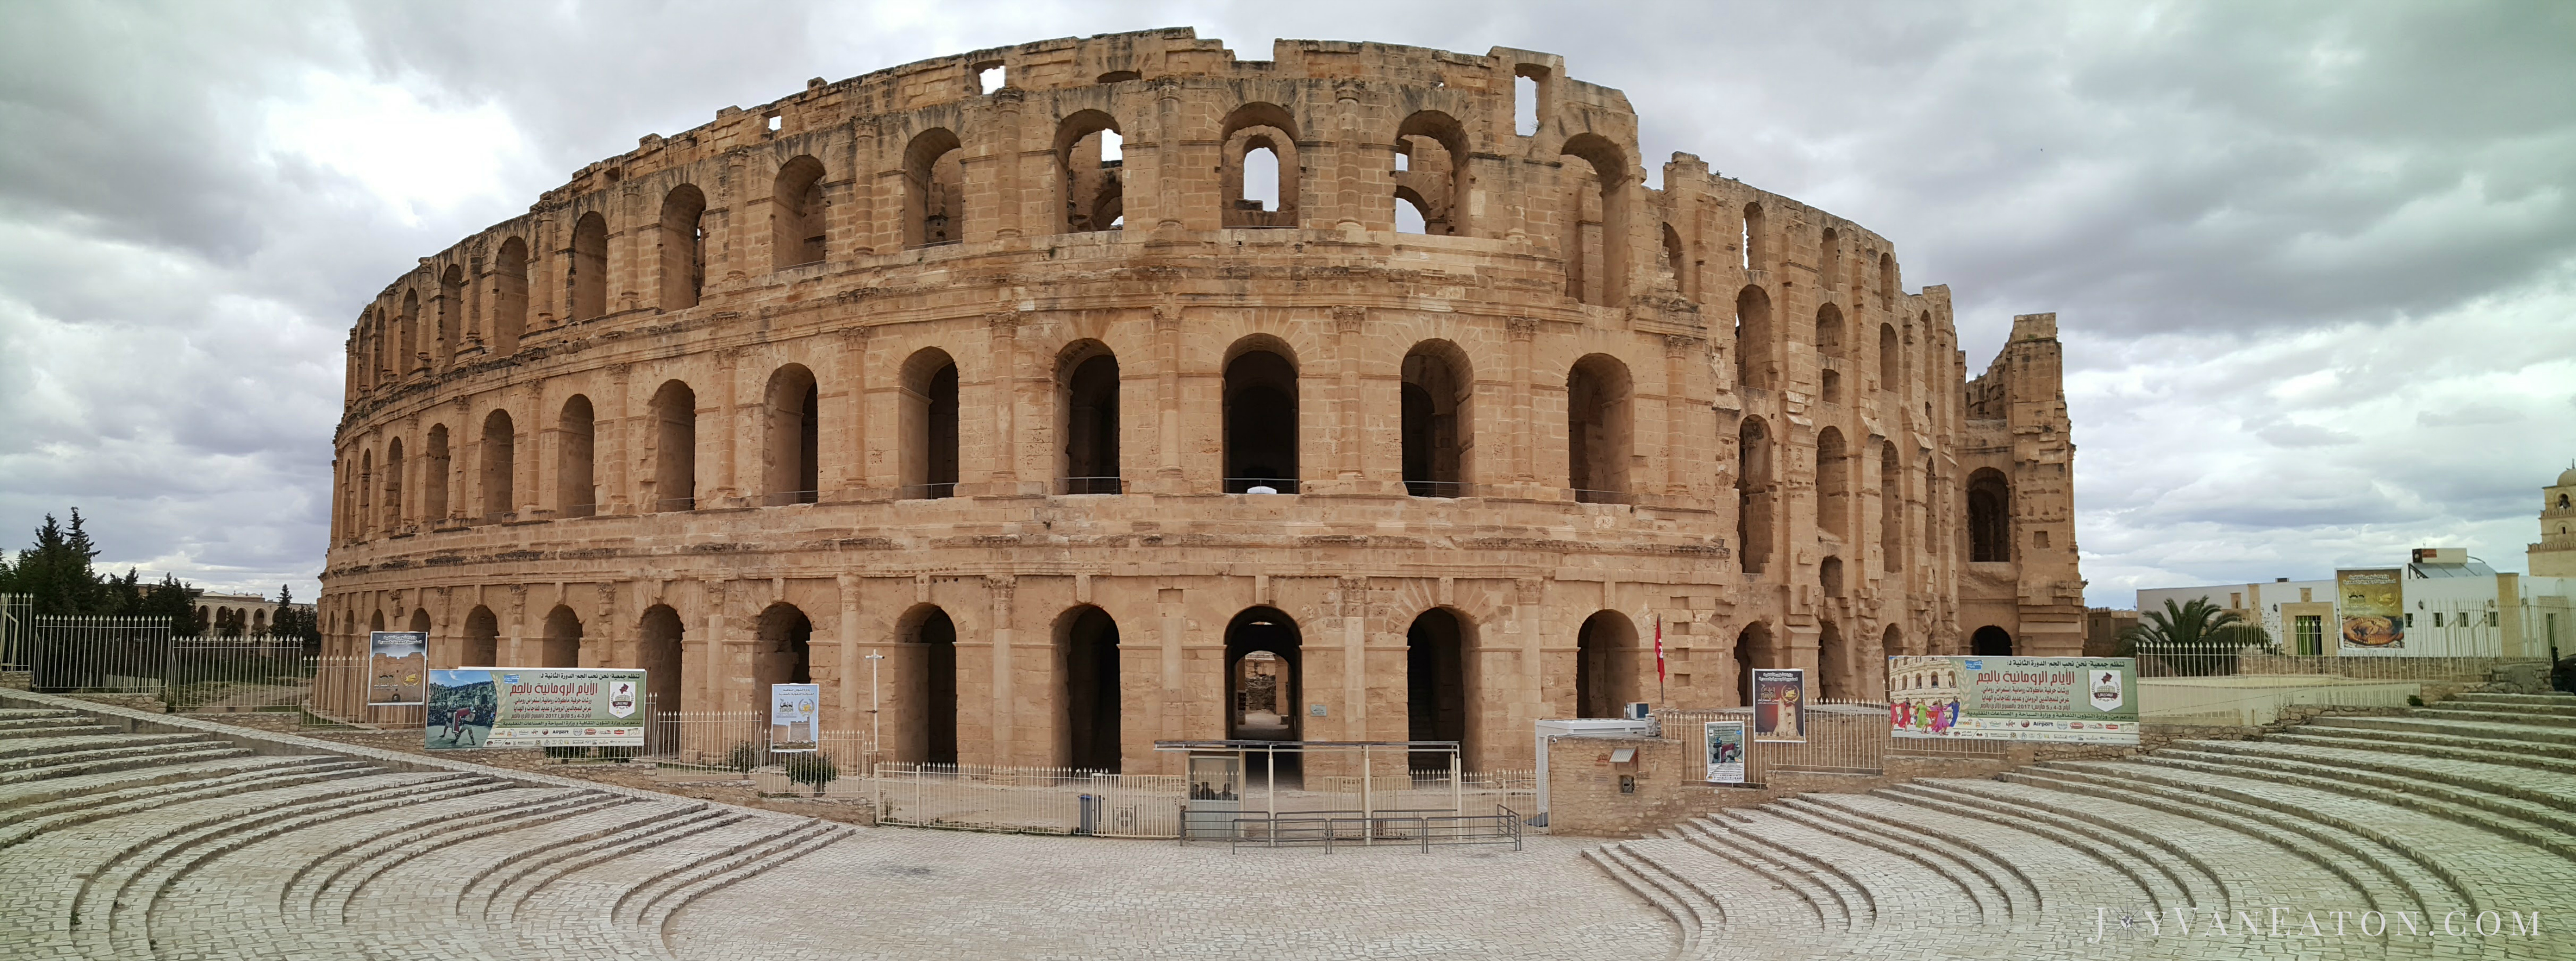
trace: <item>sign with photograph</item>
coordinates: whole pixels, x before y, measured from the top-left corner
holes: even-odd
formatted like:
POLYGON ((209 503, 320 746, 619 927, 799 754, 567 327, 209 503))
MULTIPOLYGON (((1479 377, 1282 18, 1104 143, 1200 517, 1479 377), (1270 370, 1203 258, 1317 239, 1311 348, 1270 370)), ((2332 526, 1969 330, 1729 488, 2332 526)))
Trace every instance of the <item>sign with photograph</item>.
POLYGON ((408 706, 424 704, 424 684, 427 678, 426 655, 427 634, 422 632, 391 632, 379 631, 370 633, 369 666, 369 706, 408 706))
POLYGON ((492 747, 643 747, 648 719, 643 709, 646 671, 639 669, 576 669, 468 668, 430 672, 426 737, 430 749, 458 749, 492 747))
POLYGON ((2404 648, 2405 627, 2402 571, 2398 569, 2364 569, 2360 570, 2337 570, 2336 575, 2340 624, 2341 648, 2348 650, 2396 650, 2404 648))
POLYGON ((819 686, 814 684, 780 684, 772 684, 770 716, 770 748, 772 752, 809 752, 817 750, 819 738, 819 686))
POLYGON ((1949 656, 1893 656, 1888 659, 1888 694, 1892 734, 1900 738, 2004 740, 2121 744, 2138 744, 2139 722, 2135 659, 1949 656))
POLYGON ((1742 783, 1746 782, 1747 760, 1746 721, 1713 721, 1704 723, 1706 760, 1706 780, 1715 783, 1742 783))
POLYGON ((1754 711, 1752 737, 1754 741, 1801 742, 1807 740, 1806 731, 1804 670, 1796 668, 1753 669, 1754 711))

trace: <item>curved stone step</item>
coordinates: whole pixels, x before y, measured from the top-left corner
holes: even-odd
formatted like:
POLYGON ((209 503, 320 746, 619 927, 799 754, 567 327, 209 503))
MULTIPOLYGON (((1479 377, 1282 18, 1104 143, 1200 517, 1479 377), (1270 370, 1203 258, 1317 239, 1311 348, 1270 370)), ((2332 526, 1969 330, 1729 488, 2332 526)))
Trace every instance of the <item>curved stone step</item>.
POLYGON ((1910 862, 1947 882, 1973 905, 1979 924, 2009 923, 2013 913, 2009 892, 1985 873, 1985 867, 1958 858, 1946 852, 1912 843, 1878 832, 1832 808, 1799 803, 1802 797, 1791 797, 1764 807, 1768 813, 1812 830, 1910 862))
POLYGON ((2557 729, 2576 728, 2576 713, 2564 716, 2549 712, 2555 709, 2538 708, 2534 709, 2485 710, 2474 705, 2463 707, 2430 707, 2413 710, 2406 716, 2447 721, 2459 721, 2504 724, 2557 729))
MULTIPOLYGON (((546 861, 521 875, 514 895, 510 894, 513 885, 505 884, 496 890, 494 901, 485 905, 485 917, 492 915, 491 903, 505 903, 500 920, 515 923, 531 901, 545 891, 593 868, 614 864, 620 871, 619 883, 631 883, 622 872, 639 859, 693 858, 699 854, 694 842, 707 841, 710 836, 746 826, 754 820, 747 814, 711 809, 704 816, 658 824, 625 840, 616 840, 575 856, 546 861)), ((719 852, 727 847, 725 839, 716 839, 713 845, 719 852)), ((595 903, 584 907, 596 911, 595 903)))
POLYGON ((2066 796, 2049 797, 2046 789, 1997 780, 1943 781, 1941 787, 1957 795, 1975 798, 1978 805, 2003 816, 2030 817, 2113 848, 2155 869, 2184 896, 2187 907, 2226 909, 2232 899, 2218 871, 2184 846, 2118 818, 2107 817, 2066 796))
POLYGON ((1709 949, 1755 946, 1773 937, 1824 934, 1827 930, 1827 913, 1796 888, 1755 871, 1691 839, 1692 832, 1670 829, 1665 836, 1627 842, 1628 852, 1662 867, 1668 875, 1682 880, 1708 899, 1723 928, 1716 934, 1703 934, 1702 945, 1709 949))
POLYGON ((2531 704, 2576 706, 2576 694, 2557 692, 2536 694, 2478 691, 2467 691, 2446 699, 2445 703, 2462 701, 2516 704, 2531 704))
POLYGON ((0 824, 0 851, 42 834, 110 818, 150 813, 177 803, 206 798, 243 795, 253 792, 381 773, 379 769, 359 762, 333 759, 323 763, 260 767, 238 774, 179 785, 156 785, 67 799, 33 807, 0 824))
POLYGON ((108 735, 116 733, 121 729, 95 723, 86 719, 0 721, 0 743, 16 739, 108 735))
POLYGON ((279 890, 279 910, 307 917, 321 916, 320 901, 338 882, 382 859, 398 859, 422 845, 459 842, 483 835, 469 832, 499 826, 525 827, 535 819, 559 819, 586 810, 623 801, 619 796, 603 792, 562 789, 551 799, 538 799, 493 809, 473 816, 436 823, 347 844, 298 869, 279 890))
POLYGON ((191 764, 208 760, 251 756, 253 752, 220 742, 207 743, 169 748, 121 749, 103 752, 101 756, 91 756, 86 752, 73 756, 57 756, 57 763, 22 768, 0 774, 0 792, 12 793, 41 789, 46 782, 89 775, 191 764))
POLYGON ((730 823, 742 816, 702 805, 683 813, 656 819, 603 838, 578 841, 569 839, 537 847, 460 889, 457 900, 461 908, 480 900, 469 915, 488 921, 506 921, 510 911, 532 893, 565 874, 629 852, 730 823), (493 917, 498 907, 500 918, 493 917))
POLYGON ((2315 744, 2269 740, 2188 742, 2175 746, 2196 752, 2282 759, 2347 773, 2366 772, 2400 780, 2389 783, 2429 784, 2501 798, 2513 799, 2563 814, 2576 813, 2576 772, 2560 773, 2456 752, 2449 756, 2401 752, 2349 744, 2315 744))
POLYGON ((2554 756, 2568 745, 2570 737, 2567 732, 2527 725, 2481 721, 2427 718, 2418 716, 2387 717, 2377 716, 2338 716, 2317 718, 2303 725, 2303 729, 2326 728, 2356 728, 2424 733, 2434 735, 2535 744, 2554 756))
POLYGON ((672 890, 664 899, 641 917, 639 926, 649 932, 651 943, 659 957, 677 959, 677 953, 669 941, 678 914, 699 899, 821 850, 856 834, 858 829, 847 825, 831 825, 769 856, 756 865, 717 874, 672 890))
POLYGON ((256 755, 245 751, 217 758, 181 764, 48 779, 23 785, 20 790, 0 793, 0 824, 32 815, 35 810, 60 802, 101 797, 123 791, 226 777, 262 769, 341 760, 330 755, 256 755))
POLYGON ((700 858, 635 878, 608 907, 611 921, 633 922, 641 918, 672 891, 698 880, 759 859, 786 847, 791 847, 802 837, 829 827, 831 822, 816 820, 791 821, 782 819, 769 833, 751 842, 736 845, 728 851, 700 858))
POLYGON ((1954 789, 1950 779, 1927 779, 1882 788, 1884 793, 1928 808, 2037 836, 2127 879, 2135 889, 2135 906, 2160 916, 2172 908, 2191 906, 2189 892, 2153 864, 2141 871, 2128 858, 2105 852, 2105 848, 2123 855, 2128 851, 2090 834, 2039 819, 2018 816, 2013 812, 2001 810, 1991 800, 1954 789))
POLYGON ((1828 866, 1844 881, 1860 891, 1877 926, 1895 925, 1954 929, 1969 920, 1974 927, 1997 921, 1969 882, 1935 870, 1939 883, 1927 883, 1917 869, 1929 866, 1877 846, 1855 841, 1840 832, 1817 827, 1813 818, 1767 806, 1743 811, 1739 820, 1747 834, 1768 839, 1806 859, 1828 866))
POLYGON ((580 809, 542 820, 512 819, 441 835, 393 849, 352 870, 339 881, 336 902, 328 891, 316 893, 314 913, 345 925, 357 923, 357 903, 383 880, 397 892, 384 896, 399 906, 427 899, 445 905, 449 918, 461 920, 464 888, 539 848, 565 842, 576 843, 616 834, 696 806, 615 795, 610 804, 580 809), (437 883, 404 889, 394 882, 406 878, 435 878, 437 883), (468 879, 462 884, 447 883, 458 876, 468 879))
POLYGON ((1598 869, 1608 878, 1662 914, 1672 923, 1675 933, 1675 946, 1672 957, 1681 958, 1694 942, 1695 933, 1689 910, 1653 882, 1610 853, 1605 845, 1583 850, 1580 857, 1598 869))
POLYGON ((1958 869, 1979 878, 2004 907, 2004 919, 2008 921, 2018 915, 2039 913, 2044 899, 2038 886, 2017 868, 1972 839, 1949 837, 1919 825, 1897 820, 1878 808, 1890 802, 1858 795, 1812 794, 1783 799, 1780 805, 1841 824, 1855 833, 1879 837, 1896 846, 1925 853, 1957 865, 1958 869))
POLYGON ((1740 835, 1733 823, 1702 817, 1683 824, 1684 839, 1706 851, 1793 893, 1815 911, 1820 925, 1828 932, 1848 933, 1859 929, 1866 921, 1857 909, 1858 894, 1825 882, 1804 865, 1782 861, 1757 840, 1740 835))
POLYGON ((2141 760, 2182 769, 2218 773, 2251 773, 2246 776, 2353 797, 2360 800, 2402 807, 2481 829, 2576 860, 2576 818, 2552 806, 2476 789, 2465 789, 2427 777, 2396 776, 2262 753, 2168 749, 2141 760))
POLYGON ((1626 842, 1615 842, 1598 848, 1604 857, 1617 861, 1633 875, 1650 885, 1678 907, 1678 913, 1674 915, 1683 935, 1675 953, 1677 957, 1687 957, 1695 953, 1709 924, 1721 922, 1722 914, 1693 887, 1654 862, 1627 849, 1626 842))
POLYGON ((111 735, 85 735, 69 737, 30 738, 15 743, 0 741, 0 772, 10 773, 40 769, 77 761, 129 756, 164 750, 181 744, 198 745, 219 743, 204 734, 111 735))
POLYGON ((2576 776, 2576 745, 2567 749, 2568 757, 2558 757, 2541 750, 2542 745, 2483 739, 2459 738, 2413 732, 2383 731, 2359 728, 2324 728, 2305 726, 2262 736, 2261 742, 2347 748, 2439 758, 2467 760, 2576 776))

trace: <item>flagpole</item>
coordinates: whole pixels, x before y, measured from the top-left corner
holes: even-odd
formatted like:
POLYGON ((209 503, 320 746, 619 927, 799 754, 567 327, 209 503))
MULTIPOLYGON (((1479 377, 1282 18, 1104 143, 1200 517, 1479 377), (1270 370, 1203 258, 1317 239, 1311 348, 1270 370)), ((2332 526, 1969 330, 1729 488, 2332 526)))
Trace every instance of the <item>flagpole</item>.
POLYGON ((1658 710, 1665 705, 1666 691, 1666 661, 1662 636, 1662 627, 1660 614, 1656 614, 1654 619, 1655 647, 1658 669, 1658 697, 1657 704, 1658 710))

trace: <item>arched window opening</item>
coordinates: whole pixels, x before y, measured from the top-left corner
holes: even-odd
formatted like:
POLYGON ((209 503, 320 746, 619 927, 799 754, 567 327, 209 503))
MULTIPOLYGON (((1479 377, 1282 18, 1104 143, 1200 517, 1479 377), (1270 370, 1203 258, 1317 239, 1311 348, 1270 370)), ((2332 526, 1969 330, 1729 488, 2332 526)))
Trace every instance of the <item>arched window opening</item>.
POLYGON ((582 215, 573 232, 567 267, 568 303, 568 320, 579 321, 605 316, 607 309, 607 229, 604 217, 596 211, 582 215))
POLYGON ((1838 428, 1828 427, 1819 432, 1816 451, 1817 462, 1818 524, 1823 531, 1839 538, 1850 537, 1849 515, 1850 511, 1852 466, 1846 443, 1838 428))
POLYGON ((769 705, 765 695, 773 684, 813 684, 810 665, 813 624, 800 609, 789 603, 777 602, 764 609, 758 621, 753 661, 755 704, 766 718, 769 705))
POLYGON ((673 380, 664 383, 657 391, 650 404, 653 426, 653 487, 650 504, 652 511, 686 511, 695 509, 696 413, 694 391, 684 382, 673 380))
POLYGON ((496 522, 510 518, 516 508, 513 488, 515 473, 515 429, 511 416, 505 410, 494 410, 485 417, 480 448, 480 479, 483 496, 483 514, 486 522, 496 522))
POLYGON ((1844 564, 1839 557, 1828 556, 1821 561, 1819 567, 1819 587, 1826 598, 1840 598, 1845 596, 1844 564))
POLYGON ((1626 503, 1628 496, 1632 443, 1630 399, 1632 384, 1626 366, 1609 356, 1596 354, 1579 359, 1570 372, 1567 385, 1569 484, 1577 501, 1588 503, 1626 503))
POLYGON ((386 379, 386 351, 385 322, 381 308, 370 308, 362 314, 355 336, 357 340, 361 367, 359 383, 370 390, 378 386, 386 379))
POLYGON ((563 517, 587 517, 597 514, 597 490, 594 479, 595 421, 592 405, 586 396, 575 395, 566 401, 560 414, 558 428, 557 511, 563 517))
POLYGON ((1568 139, 1562 153, 1583 162, 1564 165, 1565 217, 1568 233, 1562 240, 1568 296, 1582 303, 1609 306, 1626 302, 1626 189, 1630 178, 1627 158, 1613 143, 1597 134, 1585 133, 1568 139))
POLYGON ((1464 352, 1448 341, 1432 341, 1414 346, 1403 361, 1401 389, 1402 464, 1407 491, 1412 497, 1466 497, 1472 445, 1473 382, 1464 352))
POLYGON ((1819 646, 1818 688, 1817 693, 1820 698, 1831 701, 1852 699, 1854 687, 1854 658, 1838 625, 1829 620, 1821 623, 1818 642, 1819 646))
MULTIPOLYGON (((411 632, 424 633, 430 632, 433 626, 429 615, 425 609, 415 608, 410 617, 406 630, 411 632)), ((244 612, 237 612, 236 623, 241 624, 242 620, 239 615, 244 612)))
POLYGON ((1991 468, 1982 468, 1972 473, 1968 483, 1966 499, 1972 562, 2006 562, 2011 560, 2011 497, 2008 483, 2001 473, 1991 468))
POLYGON ((1886 627, 1882 635, 1880 654, 1884 656, 1894 656, 1909 655, 1914 653, 1906 648, 1906 638, 1901 628, 1897 625, 1891 624, 1886 627))
MULTIPOLYGON (((269 634, 267 613, 265 609, 252 611, 248 633, 254 637, 269 634)), ((425 612, 417 612, 416 618, 425 619, 425 612)), ((421 629, 426 629, 425 624, 421 629)))
POLYGON ((963 147, 954 132, 938 127, 915 136, 904 154, 904 188, 905 244, 911 248, 956 243, 963 238, 963 147))
POLYGON ((1760 286, 1749 285, 1740 290, 1736 303, 1737 335, 1736 354, 1738 383, 1744 387, 1767 390, 1777 386, 1780 371, 1768 295, 1760 286))
POLYGON ((909 653, 914 676, 907 686, 919 708, 919 724, 907 726, 905 755, 930 764, 954 764, 958 763, 956 629, 948 613, 937 607, 922 607, 905 616, 910 628, 899 634, 907 644, 919 646, 909 653))
POLYGON ((1141 80, 1141 72, 1130 70, 1122 70, 1102 73, 1094 81, 1099 84, 1111 84, 1130 81, 1141 80))
POLYGON ((1899 337, 1894 325, 1882 323, 1879 336, 1879 391, 1901 392, 1901 350, 1899 337))
MULTIPOLYGON (((1226 627, 1227 738, 1243 740, 1290 741, 1301 740, 1304 697, 1302 686, 1302 634, 1294 619, 1274 607, 1251 607, 1237 614, 1226 627)), ((1303 773, 1295 752, 1283 752, 1276 758, 1280 775, 1296 778, 1303 773)))
POLYGON ((1059 620, 1056 642, 1057 670, 1064 683, 1064 719, 1058 738, 1060 765, 1076 769, 1115 772, 1122 771, 1121 694, 1118 627, 1113 619, 1099 607, 1085 606, 1059 620))
POLYGON ((1760 621, 1745 626, 1732 645, 1730 661, 1736 677, 1735 692, 1736 702, 1733 706, 1749 706, 1754 704, 1753 687, 1753 672, 1757 669, 1778 666, 1771 633, 1767 625, 1760 621))
POLYGON ((1819 307, 1815 323, 1815 345, 1822 356, 1838 359, 1845 357, 1843 316, 1838 306, 1829 303, 1819 307))
POLYGON ((1688 299, 1695 299, 1694 273, 1687 250, 1679 233, 1670 223, 1662 224, 1662 259, 1659 267, 1660 279, 1676 292, 1688 299))
POLYGON ((1880 468, 1880 525, 1883 571, 1893 573, 1903 569, 1904 538, 1906 525, 1904 498, 1901 483, 1903 474, 1894 442, 1886 442, 1879 445, 1882 453, 1880 468))
POLYGON ((1639 662, 1636 628, 1625 615, 1612 611, 1599 611, 1589 617, 1579 628, 1577 640, 1577 718, 1619 718, 1625 705, 1639 700, 1639 662))
POLYGON ((959 375, 956 365, 945 352, 932 347, 916 353, 903 367, 904 410, 901 425, 903 449, 901 499, 935 499, 953 497, 959 475, 959 375))
POLYGON ((1829 368, 1820 372, 1819 394, 1821 400, 1826 403, 1842 403, 1841 373, 1829 368))
POLYGON ((399 534, 405 526, 403 484, 405 469, 403 445, 401 439, 397 438, 388 442, 383 497, 385 530, 399 534))
POLYGON ((1082 110, 1070 116, 1059 125, 1056 141, 1058 205, 1063 220, 1058 226, 1059 232, 1079 232, 1117 229, 1123 207, 1123 142, 1114 118, 1099 110, 1082 110))
POLYGON ((1059 365, 1059 403, 1062 419, 1060 436, 1064 438, 1061 494, 1117 494, 1122 492, 1120 449, 1119 393, 1119 367, 1115 356, 1095 342, 1087 342, 1065 354, 1065 362, 1059 365))
POLYGON ((1971 654, 1982 657, 2007 657, 2015 655, 2013 637, 2004 628, 1989 625, 1978 628, 1971 637, 1971 654))
POLYGON ((703 220, 706 203, 703 193, 693 185, 682 184, 666 194, 659 221, 658 256, 660 279, 660 307, 666 311, 690 308, 699 304, 705 280, 705 250, 703 220))
POLYGON ((362 537, 372 531, 376 516, 373 511, 376 500, 374 486, 375 482, 374 455, 372 451, 362 452, 357 488, 358 492, 353 533, 362 537))
POLYGON ((451 463, 449 432, 443 424, 431 426, 423 452, 422 479, 422 518, 434 525, 449 518, 452 512, 448 494, 451 463))
POLYGON ((1842 255, 1839 234, 1834 228, 1825 228, 1822 235, 1820 254, 1819 285, 1828 292, 1839 290, 1845 284, 1842 275, 1842 255))
POLYGON ((1547 73, 1546 68, 1524 64, 1515 67, 1514 92, 1514 132, 1523 137, 1535 136, 1539 130, 1542 107, 1541 81, 1547 73))
POLYGON ((1471 180, 1468 174, 1468 142, 1462 125, 1450 115, 1437 111, 1419 111, 1407 117, 1398 127, 1395 143, 1396 220, 1399 232, 1443 236, 1466 234, 1464 197, 1471 180))
POLYGON ((527 245, 521 238, 511 237, 502 243, 495 258, 492 332, 496 340, 495 349, 501 355, 513 354, 525 327, 529 289, 527 270, 527 245))
POLYGON ((1292 361, 1269 349, 1255 347, 1236 355, 1224 368, 1224 493, 1250 493, 1254 487, 1265 487, 1276 493, 1293 494, 1299 491, 1299 436, 1297 371, 1292 361))
POLYGON ((656 604, 645 611, 639 623, 636 665, 646 671, 646 691, 647 749, 659 753, 678 748, 677 726, 658 723, 660 715, 675 714, 683 709, 684 691, 688 689, 683 678, 685 625, 675 610, 666 604, 656 604))
POLYGON ((1748 203, 1743 210, 1741 248, 1743 255, 1743 268, 1748 271, 1769 269, 1768 242, 1764 219, 1764 212, 1759 203, 1748 203))
POLYGON ((1000 63, 981 63, 973 66, 977 79, 975 92, 981 95, 989 95, 1000 90, 1007 85, 1007 75, 1006 66, 1000 63))
POLYGON ((1744 419, 1739 429, 1738 466, 1736 481, 1739 502, 1738 537, 1743 572, 1749 575, 1763 574, 1772 551, 1773 509, 1776 496, 1771 440, 1762 419, 1749 417, 1744 419))
POLYGON ((457 661, 449 667, 491 667, 500 666, 498 647, 499 630, 495 613, 485 606, 478 605, 469 612, 465 622, 461 644, 455 656, 457 661))
POLYGON ((1878 262, 1879 293, 1883 304, 1892 309, 1899 286, 1895 263, 1891 254, 1881 253, 1878 262))
POLYGON ((462 345, 463 295, 466 280, 462 266, 451 264, 441 273, 440 292, 436 307, 439 351, 438 360, 441 366, 452 363, 462 345))
POLYGON ((819 398, 816 380, 808 368, 798 364, 789 364, 772 373, 765 395, 766 469, 766 504, 773 506, 817 502, 819 498, 818 433, 819 398))
POLYGON ((812 156, 799 156, 782 165, 773 182, 772 204, 772 270, 820 262, 826 255, 827 218, 822 183, 825 168, 812 156))
MULTIPOLYGON (((1460 741, 1462 770, 1473 763, 1465 750, 1468 737, 1472 662, 1467 657, 1465 630, 1458 616, 1444 608, 1432 608, 1417 616, 1407 630, 1408 741, 1460 741)), ((1446 773, 1450 761, 1446 752, 1424 751, 1410 754, 1409 767, 1416 770, 1429 769, 1446 773)))
POLYGON ((1223 123, 1220 179, 1225 202, 1220 225, 1229 228, 1298 227, 1300 165, 1294 120, 1285 109, 1268 103, 1252 103, 1235 109, 1223 123))
POLYGON ((538 652, 538 668, 579 668, 583 623, 570 607, 558 604, 547 615, 538 652))
POLYGON ((430 352, 429 343, 421 336, 419 318, 420 309, 417 291, 407 290, 402 301, 400 317, 401 337, 395 372, 398 378, 406 377, 425 366, 427 356, 430 352))

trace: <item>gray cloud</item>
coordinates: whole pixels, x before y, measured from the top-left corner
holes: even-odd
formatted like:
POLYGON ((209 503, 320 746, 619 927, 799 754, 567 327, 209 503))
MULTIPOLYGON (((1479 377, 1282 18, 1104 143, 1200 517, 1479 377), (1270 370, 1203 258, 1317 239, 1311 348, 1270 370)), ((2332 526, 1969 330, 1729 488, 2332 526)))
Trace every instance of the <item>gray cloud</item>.
POLYGON ((1895 240, 1910 285, 1951 284, 1972 366, 1982 366, 2014 312, 2058 310, 2065 331, 2079 444, 2079 527, 2098 604, 2141 582, 2264 576, 2275 566, 2370 559, 2436 537, 2477 537, 2488 560, 2515 567, 2535 492, 2576 450, 2566 413, 2576 369, 2576 119, 2576 7, 2502 3, 1644 5, 1386 4, 210 4, 173 2, 0 7, 0 546, 16 546, 44 511, 83 504, 114 559, 266 590, 319 569, 343 333, 361 302, 421 256, 517 211, 586 162, 802 87, 934 55, 1063 35, 1189 24, 1258 60, 1275 36, 1381 40, 1476 52, 1501 44, 1563 53, 1574 77, 1623 89, 1639 111, 1649 176, 1673 150, 1859 221, 1895 240))

